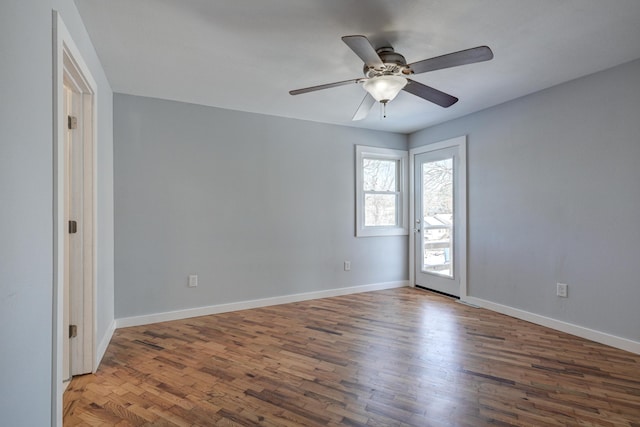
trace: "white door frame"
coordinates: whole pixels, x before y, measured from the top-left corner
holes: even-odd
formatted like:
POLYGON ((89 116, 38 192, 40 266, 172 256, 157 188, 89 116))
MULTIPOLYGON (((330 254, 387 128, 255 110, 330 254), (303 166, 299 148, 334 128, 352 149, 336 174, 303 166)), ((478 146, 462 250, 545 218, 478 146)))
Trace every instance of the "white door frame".
POLYGON ((96 122, 97 112, 97 85, 64 23, 58 11, 53 11, 53 160, 53 228, 54 232, 53 265, 53 299, 52 382, 52 426, 62 426, 63 367, 63 336, 69 332, 63 320, 64 296, 64 267, 65 263, 64 238, 68 227, 64 215, 65 185, 64 177, 65 163, 65 130, 66 117, 64 117, 64 79, 73 80, 81 91, 82 102, 79 128, 82 133, 84 151, 83 162, 84 200, 82 209, 84 218, 82 251, 83 255, 83 282, 80 301, 73 303, 82 305, 82 327, 85 332, 81 346, 82 352, 82 360, 78 362, 85 372, 94 372, 97 366, 96 359, 97 312, 96 308, 97 264, 96 238, 97 154, 96 146, 97 136, 96 122))
MULTIPOLYGON (((411 288, 416 286, 415 267, 415 228, 415 160, 416 156, 428 152, 450 148, 458 148, 460 156, 460 162, 458 166, 458 178, 459 191, 466 195, 467 183, 466 150, 466 135, 464 135, 443 141, 414 148, 409 151, 409 174, 410 178, 409 193, 409 201, 410 205, 409 212, 410 217, 409 240, 409 280, 411 288)), ((459 251, 458 254, 460 259, 457 262, 460 281, 460 300, 464 301, 467 297, 467 207, 467 196, 461 198, 456 208, 458 210, 460 217, 464 219, 461 223, 456 225, 457 229, 455 233, 461 237, 457 243, 459 251)))

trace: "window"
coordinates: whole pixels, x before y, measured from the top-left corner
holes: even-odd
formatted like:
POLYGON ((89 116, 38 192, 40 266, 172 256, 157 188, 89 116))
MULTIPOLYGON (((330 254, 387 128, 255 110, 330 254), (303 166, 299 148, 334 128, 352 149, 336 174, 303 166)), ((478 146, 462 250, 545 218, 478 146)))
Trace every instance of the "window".
POLYGON ((356 146, 356 217, 356 236, 371 236, 408 235, 407 216, 408 210, 405 192, 407 188, 406 167, 408 156, 406 151, 363 146, 356 146))

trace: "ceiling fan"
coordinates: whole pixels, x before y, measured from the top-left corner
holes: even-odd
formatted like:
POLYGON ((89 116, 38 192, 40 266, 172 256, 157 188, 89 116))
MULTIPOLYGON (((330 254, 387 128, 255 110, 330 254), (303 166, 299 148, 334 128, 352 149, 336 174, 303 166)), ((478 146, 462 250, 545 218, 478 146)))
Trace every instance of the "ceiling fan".
POLYGON ((449 107, 457 102, 458 98, 408 78, 411 74, 416 74, 489 60, 493 58, 493 53, 489 47, 481 46, 407 64, 405 58, 391 47, 384 47, 375 49, 368 39, 362 35, 342 36, 343 42, 359 57, 364 61, 364 77, 315 86, 290 91, 291 96, 355 83, 362 84, 364 89, 368 92, 358 108, 352 120, 360 120, 365 118, 376 101, 382 103, 385 108, 387 103, 394 99, 401 90, 405 91, 445 108, 449 107))

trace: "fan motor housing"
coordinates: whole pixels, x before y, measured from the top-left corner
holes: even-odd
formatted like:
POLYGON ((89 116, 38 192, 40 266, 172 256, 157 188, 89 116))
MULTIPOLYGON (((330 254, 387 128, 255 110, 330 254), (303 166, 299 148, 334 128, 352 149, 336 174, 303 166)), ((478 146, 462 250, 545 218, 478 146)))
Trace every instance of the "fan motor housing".
POLYGON ((394 51, 393 47, 384 47, 376 50, 376 52, 384 64, 384 69, 378 69, 365 65, 363 70, 366 77, 369 78, 384 75, 398 75, 409 74, 410 70, 407 65, 404 56, 394 51))

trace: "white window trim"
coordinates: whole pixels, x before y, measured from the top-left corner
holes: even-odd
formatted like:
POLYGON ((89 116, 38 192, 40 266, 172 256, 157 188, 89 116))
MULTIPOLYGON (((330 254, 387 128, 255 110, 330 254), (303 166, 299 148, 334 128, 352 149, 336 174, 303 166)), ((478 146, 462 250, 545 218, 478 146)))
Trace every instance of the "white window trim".
POLYGON ((356 145, 356 237, 408 235, 408 218, 409 214, 408 197, 408 152, 403 150, 356 145), (398 177, 399 181, 399 191, 398 210, 397 214, 398 222, 396 226, 364 226, 364 203, 363 158, 369 158, 398 161, 399 165, 398 177))

